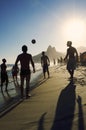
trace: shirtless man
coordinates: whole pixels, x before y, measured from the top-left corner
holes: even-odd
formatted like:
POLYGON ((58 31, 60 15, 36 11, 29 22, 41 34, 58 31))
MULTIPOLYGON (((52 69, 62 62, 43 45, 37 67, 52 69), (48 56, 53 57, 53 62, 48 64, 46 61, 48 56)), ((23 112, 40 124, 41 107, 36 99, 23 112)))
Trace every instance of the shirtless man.
POLYGON ((73 42, 69 41, 68 40, 67 45, 69 48, 67 49, 67 53, 64 59, 65 61, 68 57, 69 58, 67 64, 67 69, 70 75, 70 79, 73 79, 74 71, 76 68, 76 62, 78 62, 78 54, 76 48, 72 47, 72 43, 73 42))
POLYGON ((24 90, 24 79, 26 79, 26 98, 30 97, 29 90, 30 92, 30 86, 29 86, 31 75, 30 64, 30 62, 33 68, 33 72, 35 72, 35 68, 34 63, 32 57, 32 55, 27 53, 28 48, 27 47, 26 45, 23 45, 22 48, 23 53, 22 53, 19 55, 18 56, 15 63, 15 65, 16 67, 18 63, 20 60, 21 70, 20 68, 20 73, 21 87, 21 98, 23 98, 24 90))
POLYGON ((43 72, 44 76, 45 79, 45 74, 47 71, 48 77, 49 79, 50 73, 49 75, 49 70, 48 66, 50 65, 50 61, 48 57, 49 56, 46 56, 44 51, 43 50, 41 60, 41 64, 43 68, 43 72))

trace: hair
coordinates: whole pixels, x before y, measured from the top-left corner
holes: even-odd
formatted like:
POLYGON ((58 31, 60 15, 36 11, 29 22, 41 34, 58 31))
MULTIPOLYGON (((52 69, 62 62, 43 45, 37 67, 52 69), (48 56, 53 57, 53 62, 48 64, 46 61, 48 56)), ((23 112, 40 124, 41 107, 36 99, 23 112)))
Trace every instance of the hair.
POLYGON ((23 45, 22 47, 22 51, 25 52, 27 52, 28 49, 26 45, 23 45))
POLYGON ((3 62, 7 62, 6 61, 5 57, 4 59, 2 59, 3 62))
POLYGON ((43 55, 46 53, 43 51, 42 54, 43 55))
POLYGON ((67 41, 67 45, 69 46, 72 45, 72 41, 67 41))

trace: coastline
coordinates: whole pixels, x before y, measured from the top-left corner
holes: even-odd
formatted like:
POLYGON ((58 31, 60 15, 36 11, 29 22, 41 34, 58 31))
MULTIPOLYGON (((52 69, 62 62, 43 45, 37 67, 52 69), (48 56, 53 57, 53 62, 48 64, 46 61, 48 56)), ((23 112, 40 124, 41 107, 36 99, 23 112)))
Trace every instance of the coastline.
MULTIPOLYGON (((10 81, 9 86, 12 88, 7 90, 9 91, 7 92, 0 93, 0 113, 2 113, 12 106, 13 106, 14 103, 15 105, 20 102, 21 102, 20 96, 19 93, 20 93, 19 88, 20 90, 19 86, 17 87, 15 87, 13 82, 11 82, 10 81)), ((82 66, 80 66, 76 69, 75 74, 74 81, 76 85, 84 87, 86 84, 86 76, 85 71, 86 73, 86 68, 82 66)), ((33 79, 30 83, 30 89, 31 93, 32 93, 34 89, 45 83, 48 79, 49 78, 44 79, 43 76, 42 70, 37 76, 36 78, 36 75, 34 79, 33 77, 33 79)), ((66 69, 66 66, 63 64, 64 65, 52 66, 49 68, 50 72, 50 77, 49 81, 52 77, 53 74, 54 76, 57 72, 57 74, 59 73, 60 75, 60 71, 63 71, 64 74, 66 70, 66 74, 65 77, 61 77, 64 78, 66 81, 67 82, 69 81, 68 77, 69 75, 66 69)), ((80 90, 81 92, 81 89, 80 90)))
MULTIPOLYGON (((12 78, 11 78, 9 83, 8 86, 8 90, 9 91, 5 92, 5 85, 3 85, 3 91, 2 93, 0 89, 0 117, 4 115, 3 114, 7 113, 6 112, 6 109, 8 111, 11 107, 16 106, 16 103, 17 105, 20 101, 21 103, 20 92, 20 84, 19 86, 20 82, 20 80, 18 77, 18 84, 15 84, 12 78)), ((42 82, 43 78, 43 76, 42 69, 37 70, 34 74, 32 71, 31 76, 30 87, 30 91, 31 91, 37 87, 41 84, 42 84, 43 80, 42 82)), ((25 93, 25 88, 24 91, 25 93)))
POLYGON ((50 68, 50 74, 51 74, 49 79, 46 78, 45 80, 41 77, 38 87, 37 87, 31 91, 31 93, 32 97, 30 99, 24 100, 7 114, 0 119, 0 128, 6 130, 10 129, 15 130, 20 130, 20 129, 24 130, 28 129, 29 130, 54 130, 59 129, 64 130, 64 128, 67 130, 82 130, 86 128, 86 103, 85 98, 86 100, 86 85, 84 81, 86 81, 85 75, 86 71, 86 68, 80 66, 76 69, 73 82, 72 83, 69 79, 69 75, 66 69, 66 65, 58 67, 56 66, 50 68), (82 82, 83 84, 83 85, 81 84, 82 82), (15 123, 14 121, 15 119, 15 123))

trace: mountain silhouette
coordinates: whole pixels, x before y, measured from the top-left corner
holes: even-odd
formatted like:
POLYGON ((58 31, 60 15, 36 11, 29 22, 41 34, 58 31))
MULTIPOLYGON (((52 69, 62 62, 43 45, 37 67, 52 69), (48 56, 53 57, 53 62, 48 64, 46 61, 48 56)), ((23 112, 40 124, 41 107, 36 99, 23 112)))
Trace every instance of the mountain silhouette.
MULTIPOLYGON (((64 53, 58 52, 57 52, 55 47, 52 47, 50 44, 45 52, 45 54, 49 57, 50 61, 53 61, 53 59, 57 59, 56 60, 61 57, 65 58, 64 57, 64 53)), ((41 53, 42 53, 42 52, 37 55, 33 56, 33 58, 34 62, 39 63, 41 60, 41 55, 42 57, 41 53)), ((43 51, 44 51, 44 50, 43 49, 43 51)))

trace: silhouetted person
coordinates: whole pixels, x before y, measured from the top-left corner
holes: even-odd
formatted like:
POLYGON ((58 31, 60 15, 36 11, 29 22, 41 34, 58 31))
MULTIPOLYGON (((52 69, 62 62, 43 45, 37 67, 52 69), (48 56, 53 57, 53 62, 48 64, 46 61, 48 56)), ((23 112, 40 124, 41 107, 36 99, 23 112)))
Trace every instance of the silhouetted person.
POLYGON ((1 67, 1 91, 3 91, 2 86, 3 88, 3 84, 5 81, 6 85, 5 91, 7 91, 8 83, 8 77, 6 67, 7 69, 6 63, 6 59, 4 59, 6 58, 2 59, 3 64, 2 62, 1 67))
POLYGON ((27 53, 28 48, 26 47, 28 46, 24 45, 22 47, 23 54, 22 52, 20 55, 19 54, 16 60, 15 64, 16 66, 19 61, 21 66, 20 73, 21 87, 21 98, 23 98, 24 94, 23 96, 24 92, 24 79, 26 79, 26 98, 30 97, 30 92, 29 94, 30 88, 30 86, 29 86, 31 75, 30 64, 30 62, 33 68, 33 72, 35 72, 35 68, 34 63, 32 57, 32 55, 27 53))
POLYGON ((12 70, 12 75, 14 82, 16 80, 17 83, 17 77, 19 70, 18 66, 16 65, 17 66, 13 65, 12 70))
POLYGON ((60 60, 60 59, 58 58, 57 60, 59 64, 60 60))
POLYGON ((68 57, 67 65, 67 69, 70 75, 70 78, 73 79, 74 73, 75 68, 76 70, 76 63, 78 60, 78 54, 76 48, 72 47, 72 43, 73 42, 69 41, 68 40, 67 45, 69 48, 67 49, 67 53, 64 59, 65 61, 68 57))
POLYGON ((56 63, 56 62, 54 58, 53 60, 54 66, 56 63))
POLYGON ((61 56, 60 58, 60 63, 64 62, 63 61, 63 58, 61 56))
POLYGON ((44 50, 42 53, 41 59, 41 63, 43 70, 44 78, 46 78, 45 74, 47 71, 48 77, 48 79, 50 75, 49 72, 49 68, 48 68, 50 64, 50 61, 47 55, 46 56, 44 50))

